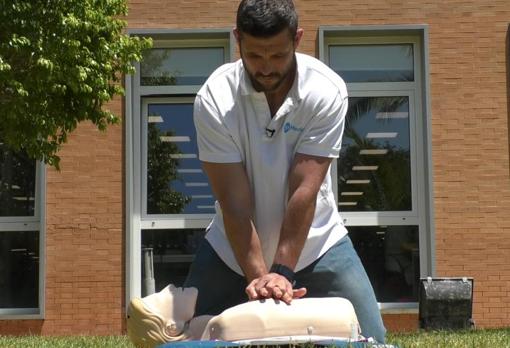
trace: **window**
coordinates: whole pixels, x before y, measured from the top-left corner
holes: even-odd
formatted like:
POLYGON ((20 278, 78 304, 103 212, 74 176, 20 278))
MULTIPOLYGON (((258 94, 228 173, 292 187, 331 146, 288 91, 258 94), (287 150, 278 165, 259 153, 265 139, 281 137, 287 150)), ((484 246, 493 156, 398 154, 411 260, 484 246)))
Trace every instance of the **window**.
POLYGON ((15 153, 7 148, 4 144, 0 142, 0 318, 36 318, 42 316, 43 290, 43 268, 41 263, 43 246, 42 240, 41 207, 41 187, 39 183, 43 176, 43 166, 30 159, 24 153, 15 153))
POLYGON ((143 126, 144 139, 146 144, 143 156, 143 173, 146 178, 144 182, 144 216, 178 214, 213 214, 215 200, 205 174, 198 159, 198 151, 192 115, 193 111, 193 98, 173 97, 175 98, 145 98, 142 102, 143 126))
MULTIPOLYGON (((151 249, 153 258, 153 269, 155 284, 155 289, 160 290, 171 283, 177 286, 181 286, 186 278, 190 264, 199 244, 204 237, 205 233, 205 228, 199 228, 195 229, 146 229, 142 230, 142 251, 151 249)), ((142 294, 146 295, 143 281, 147 275, 144 266, 142 269, 142 294)))
POLYGON ((417 286, 420 276, 432 274, 432 219, 430 205, 432 195, 429 188, 428 153, 430 145, 427 133, 426 83, 424 45, 425 27, 344 27, 320 28, 321 58, 345 80, 349 94, 349 104, 341 152, 333 172, 337 190, 338 207, 374 288, 378 300, 383 308, 417 308, 417 286))
POLYGON ((140 82, 142 86, 169 86, 173 85, 190 86, 198 86, 203 84, 212 71, 224 62, 224 47, 169 47, 165 48, 155 48, 146 52, 141 63, 140 82))
POLYGON ((198 32, 180 31, 165 33, 152 33, 154 47, 145 53, 133 78, 128 78, 128 97, 131 101, 127 116, 130 120, 128 130, 128 169, 127 190, 130 198, 128 204, 128 267, 129 273, 127 297, 143 296, 151 291, 151 279, 154 275, 154 290, 158 291, 170 283, 178 286, 182 285, 197 247, 204 236, 205 230, 213 215, 215 199, 199 161, 195 129, 192 116, 194 98, 200 87, 216 68, 232 59, 230 29, 198 32))
POLYGON ((28 159, 24 154, 16 154, 9 150, 2 144, 0 147, 0 178, 1 182, 0 189, 0 217, 27 217, 35 215, 35 197, 36 165, 35 161, 28 159))
POLYGON ((338 163, 338 180, 339 206, 342 211, 412 211, 411 172, 411 154, 409 113, 410 106, 409 95, 400 95, 396 96, 376 96, 350 97, 341 153, 338 163))
POLYGON ((0 234, 0 258, 2 261, 0 267, 0 274, 2 274, 0 281, 0 308, 37 308, 39 305, 38 301, 39 265, 39 235, 38 231, 2 231, 0 234))
POLYGON ((378 301, 385 303, 403 303, 416 302, 418 297, 418 287, 420 274, 418 226, 400 225, 392 226, 348 226, 350 236, 362 261, 373 286, 378 301))
POLYGON ((409 43, 402 43, 372 44, 369 43, 365 44, 333 44, 329 46, 329 60, 332 69, 336 71, 345 81, 350 83, 371 82, 397 82, 414 81, 414 70, 413 45, 409 43))

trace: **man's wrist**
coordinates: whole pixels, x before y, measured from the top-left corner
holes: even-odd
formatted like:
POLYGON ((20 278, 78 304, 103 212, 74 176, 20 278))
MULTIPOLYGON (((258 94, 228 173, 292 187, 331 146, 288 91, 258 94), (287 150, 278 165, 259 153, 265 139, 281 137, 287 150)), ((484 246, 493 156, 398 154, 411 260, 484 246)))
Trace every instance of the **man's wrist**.
POLYGON ((269 273, 275 273, 281 275, 287 279, 292 285, 294 281, 295 272, 293 270, 286 266, 282 264, 273 264, 270 269, 269 273))

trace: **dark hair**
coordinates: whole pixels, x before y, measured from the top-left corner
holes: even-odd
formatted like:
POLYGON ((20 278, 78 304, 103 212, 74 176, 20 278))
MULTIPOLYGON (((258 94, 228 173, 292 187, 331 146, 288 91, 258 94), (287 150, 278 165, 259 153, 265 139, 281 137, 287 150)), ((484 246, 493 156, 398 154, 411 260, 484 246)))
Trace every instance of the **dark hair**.
POLYGON ((296 34, 298 23, 298 17, 292 0, 242 0, 238 8, 236 24, 239 31, 257 37, 269 37, 278 34, 287 27, 293 38, 296 34))

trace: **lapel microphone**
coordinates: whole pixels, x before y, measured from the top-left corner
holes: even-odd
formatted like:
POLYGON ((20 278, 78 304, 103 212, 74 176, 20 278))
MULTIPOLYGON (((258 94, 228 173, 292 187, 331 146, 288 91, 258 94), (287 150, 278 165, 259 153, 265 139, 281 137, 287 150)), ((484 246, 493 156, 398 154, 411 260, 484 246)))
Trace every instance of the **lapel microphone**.
POLYGON ((266 127, 265 129, 265 133, 268 138, 272 138, 275 132, 275 129, 271 129, 266 127))

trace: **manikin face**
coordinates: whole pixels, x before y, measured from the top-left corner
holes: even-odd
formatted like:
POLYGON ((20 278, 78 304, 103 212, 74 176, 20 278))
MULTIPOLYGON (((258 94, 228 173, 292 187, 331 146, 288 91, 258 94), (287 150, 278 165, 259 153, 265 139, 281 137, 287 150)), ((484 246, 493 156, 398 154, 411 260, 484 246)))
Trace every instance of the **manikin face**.
POLYGON ((173 306, 172 310, 173 314, 173 319, 178 323, 182 323, 187 321, 192 318, 194 313, 197 296, 197 288, 191 288, 175 287, 172 285, 169 289, 173 296, 173 306))
POLYGON ((265 38, 255 37, 245 33, 241 33, 235 28, 234 33, 236 37, 240 48, 240 52, 244 67, 251 81, 254 88, 259 92, 273 93, 278 92, 280 88, 287 85, 286 83, 293 83, 295 72, 295 50, 299 43, 303 33, 303 29, 298 29, 296 35, 293 39, 287 29, 271 37, 265 38))
POLYGON ((143 298, 142 301, 151 308, 151 310, 160 315, 164 318, 169 326, 167 329, 170 336, 176 336, 182 334, 186 322, 193 318, 198 292, 196 288, 186 288, 176 287, 171 284, 161 291, 143 298))

